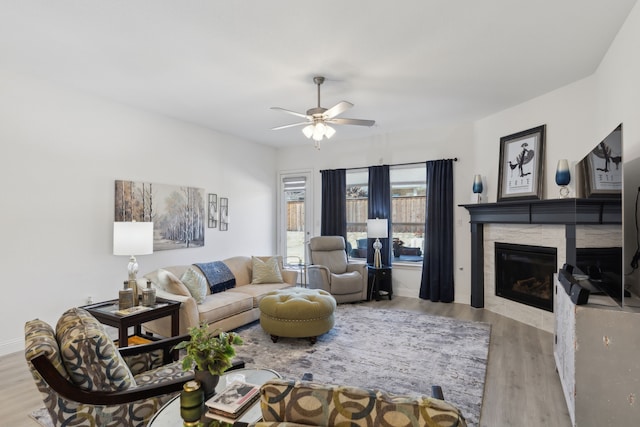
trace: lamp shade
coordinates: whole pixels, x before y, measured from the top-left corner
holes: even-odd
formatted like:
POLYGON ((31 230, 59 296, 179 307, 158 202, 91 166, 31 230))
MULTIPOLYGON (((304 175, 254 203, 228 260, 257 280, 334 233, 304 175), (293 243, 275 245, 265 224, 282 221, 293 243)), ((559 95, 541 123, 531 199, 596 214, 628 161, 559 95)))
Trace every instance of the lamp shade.
POLYGON ((113 235, 113 255, 126 255, 126 256, 153 254, 153 222, 114 222, 113 235))
POLYGON ((388 238, 388 219, 367 219, 367 234, 368 238, 388 238))

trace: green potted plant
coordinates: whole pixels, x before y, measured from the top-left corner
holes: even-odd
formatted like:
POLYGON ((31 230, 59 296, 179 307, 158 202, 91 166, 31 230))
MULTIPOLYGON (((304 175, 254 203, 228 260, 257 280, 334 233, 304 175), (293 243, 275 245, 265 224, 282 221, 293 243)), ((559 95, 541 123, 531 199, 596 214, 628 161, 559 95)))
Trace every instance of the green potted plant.
POLYGON ((186 350, 186 355, 181 363, 184 370, 194 370, 195 378, 201 382, 206 397, 213 395, 220 376, 232 365, 232 361, 236 354, 234 346, 243 344, 243 342, 239 335, 233 332, 225 332, 217 330, 210 332, 206 323, 202 323, 199 327, 191 327, 189 330, 190 340, 179 343, 173 348, 186 350))

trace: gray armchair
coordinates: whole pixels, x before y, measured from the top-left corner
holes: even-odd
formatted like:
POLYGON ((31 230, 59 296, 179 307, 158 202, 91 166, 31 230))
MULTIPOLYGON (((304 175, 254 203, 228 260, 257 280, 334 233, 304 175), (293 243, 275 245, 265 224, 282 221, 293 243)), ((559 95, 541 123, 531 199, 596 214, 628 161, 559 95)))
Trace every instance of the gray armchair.
POLYGON ((345 249, 345 242, 343 236, 319 236, 310 239, 309 246, 310 263, 308 270, 309 288, 322 289, 332 294, 338 303, 363 301, 367 299, 367 265, 363 262, 349 262, 345 249))

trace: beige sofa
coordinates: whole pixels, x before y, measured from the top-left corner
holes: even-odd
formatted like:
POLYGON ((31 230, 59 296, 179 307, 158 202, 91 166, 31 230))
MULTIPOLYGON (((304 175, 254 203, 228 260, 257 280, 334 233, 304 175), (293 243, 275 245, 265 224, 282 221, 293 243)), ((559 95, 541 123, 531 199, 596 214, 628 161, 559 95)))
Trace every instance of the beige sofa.
MULTIPOLYGON (((180 334, 187 334, 190 327, 198 326, 201 322, 206 322, 211 330, 220 329, 226 331, 234 329, 259 319, 260 313, 258 306, 261 299, 264 295, 272 291, 292 287, 296 285, 298 271, 283 268, 282 257, 256 257, 236 256, 221 261, 229 268, 235 279, 235 287, 212 295, 207 285, 203 301, 199 304, 190 291, 180 280, 192 265, 182 265, 168 267, 154 271, 145 275, 143 280, 151 280, 158 296, 164 298, 181 302, 180 313, 180 334), (252 283, 258 280, 253 271, 254 262, 266 262, 271 258, 276 258, 278 267, 283 282, 252 283)), ((165 337, 171 336, 170 318, 166 317, 143 324, 145 331, 165 337)))

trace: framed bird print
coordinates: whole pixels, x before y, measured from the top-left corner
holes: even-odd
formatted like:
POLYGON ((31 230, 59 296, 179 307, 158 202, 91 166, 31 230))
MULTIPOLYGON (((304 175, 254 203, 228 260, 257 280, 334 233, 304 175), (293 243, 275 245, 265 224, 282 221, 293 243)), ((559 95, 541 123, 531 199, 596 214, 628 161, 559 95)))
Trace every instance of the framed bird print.
POLYGON ((537 127, 500 138, 498 197, 498 202, 511 200, 534 199, 541 199, 542 195, 545 136, 545 124, 537 127))
POLYGON ((578 164, 584 176, 584 181, 585 195, 588 197, 619 197, 622 189, 622 125, 620 125, 603 140, 578 164))

